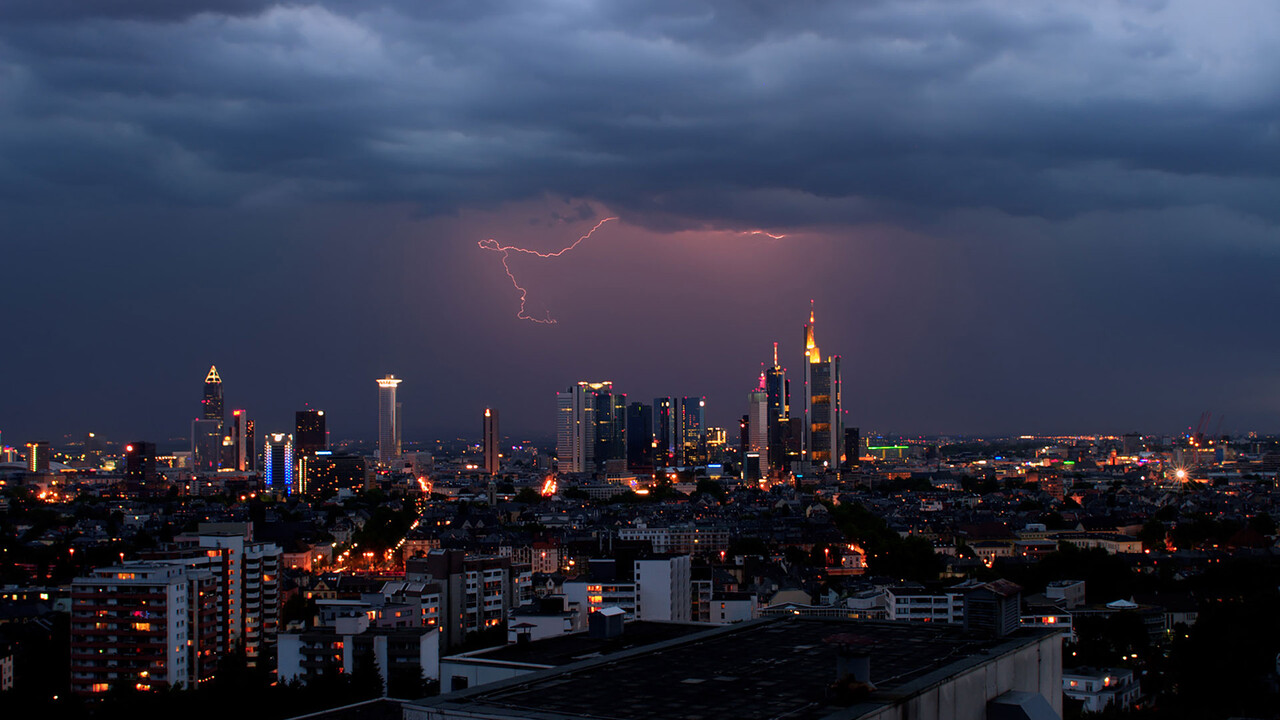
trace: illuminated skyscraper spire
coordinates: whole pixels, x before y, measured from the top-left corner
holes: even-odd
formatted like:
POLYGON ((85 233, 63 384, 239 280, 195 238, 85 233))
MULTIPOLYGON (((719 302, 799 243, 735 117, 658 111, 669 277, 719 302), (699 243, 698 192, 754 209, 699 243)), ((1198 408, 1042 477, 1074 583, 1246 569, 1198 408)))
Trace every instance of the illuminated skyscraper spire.
POLYGON ((203 419, 210 420, 217 420, 220 424, 224 419, 222 381, 215 366, 211 366, 204 381, 204 389, 202 402, 203 410, 203 419))
POLYGON ((816 344, 815 335, 815 329, 816 325, 814 307, 814 301, 811 299, 811 310, 809 323, 805 325, 805 348, 807 361, 811 363, 819 362, 821 358, 821 354, 816 344))
POLYGON ((809 323, 804 326, 805 335, 804 392, 804 453, 806 458, 816 466, 836 468, 841 460, 840 445, 842 437, 842 414, 840 356, 831 356, 824 362, 815 339, 816 318, 812 299, 809 323))

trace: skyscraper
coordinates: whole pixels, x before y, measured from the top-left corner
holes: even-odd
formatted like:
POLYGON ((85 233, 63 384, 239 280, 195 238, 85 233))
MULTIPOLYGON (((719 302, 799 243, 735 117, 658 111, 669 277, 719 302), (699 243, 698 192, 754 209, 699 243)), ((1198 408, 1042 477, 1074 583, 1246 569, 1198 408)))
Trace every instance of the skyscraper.
POLYGON ((328 441, 326 429, 326 416, 324 410, 302 410, 295 412, 295 452, 299 455, 309 454, 328 449, 328 441))
POLYGON ((265 491, 280 496, 290 495, 293 491, 294 473, 294 451, 292 435, 281 433, 272 433, 267 436, 264 447, 263 463, 265 491))
POLYGON ((593 472, 598 462, 604 462, 616 448, 614 436, 622 433, 615 425, 612 383, 580 381, 565 391, 557 393, 557 454, 560 470, 567 472, 593 472))
POLYGON ((255 439, 255 421, 251 419, 245 421, 245 426, 244 433, 246 454, 243 459, 245 464, 244 471, 255 472, 258 466, 255 439))
POLYGON ((654 399, 653 408, 654 432, 656 443, 656 464, 660 467, 665 467, 677 464, 676 460, 678 451, 679 439, 678 427, 679 403, 678 399, 670 397, 660 397, 654 399))
POLYGON ((234 448, 234 469, 240 472, 250 471, 253 469, 252 456, 255 450, 249 428, 252 423, 248 419, 246 410, 236 408, 233 413, 231 432, 231 437, 234 448))
POLYGON ((192 420, 191 446, 193 469, 200 474, 217 472, 220 467, 223 443, 220 420, 211 418, 192 420))
POLYGON ((484 412, 483 431, 484 463, 485 468, 492 476, 500 473, 500 443, 498 410, 486 408, 484 412))
POLYGON ((215 366, 211 366, 205 378, 202 403, 203 409, 202 418, 208 420, 216 420, 221 424, 224 420, 224 413, 222 381, 215 366))
POLYGON ((786 379, 785 369, 781 367, 778 361, 778 343, 773 344, 773 364, 764 371, 764 389, 767 397, 766 428, 766 451, 761 454, 762 462, 768 468, 781 469, 786 467, 785 437, 785 423, 789 414, 789 385, 786 379))
POLYGON ((766 389, 766 376, 762 374, 757 388, 748 393, 747 443, 743 448, 743 459, 750 453, 758 454, 760 469, 763 473, 771 465, 769 434, 770 427, 768 421, 770 406, 768 393, 766 389))
POLYGON ((135 441, 126 445, 123 460, 126 492, 133 496, 158 494, 160 489, 157 485, 158 476, 156 472, 156 447, 154 443, 139 441, 135 441))
POLYGON ((626 436, 628 468, 634 471, 648 472, 653 470, 653 414, 651 406, 638 402, 629 404, 627 411, 626 436))
POLYGON ((607 453, 603 460, 625 460, 627 456, 627 395, 623 393, 613 393, 610 413, 611 435, 610 442, 607 447, 607 453))
POLYGON ((397 401, 397 387, 403 381, 390 374, 384 377, 376 380, 379 387, 379 407, 378 414, 379 432, 378 459, 385 464, 389 464, 401 455, 400 415, 400 405, 397 401))
POLYGON ((817 467, 835 468, 839 466, 841 455, 840 449, 842 434, 840 356, 830 356, 824 361, 815 340, 815 316, 811 303, 811 313, 809 323, 804 325, 805 343, 805 439, 804 446, 807 459, 817 467))
POLYGON ((49 441, 33 441, 26 443, 27 457, 27 468, 28 472, 44 472, 48 471, 50 466, 51 450, 49 441))
POLYGON ((681 466, 705 464, 707 455, 707 440, 705 416, 706 401, 704 396, 682 398, 679 415, 680 421, 680 440, 681 444, 679 462, 681 466))

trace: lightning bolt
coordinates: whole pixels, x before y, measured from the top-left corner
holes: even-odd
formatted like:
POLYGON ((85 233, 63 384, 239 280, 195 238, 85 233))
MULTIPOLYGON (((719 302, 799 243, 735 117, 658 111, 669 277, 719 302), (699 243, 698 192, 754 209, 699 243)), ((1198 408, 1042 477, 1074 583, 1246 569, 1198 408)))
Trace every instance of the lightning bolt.
POLYGON ((591 237, 601 226, 610 221, 619 219, 616 217, 608 217, 599 221, 596 225, 570 245, 556 252, 543 253, 530 249, 517 246, 506 246, 502 245, 492 238, 477 242, 480 249, 501 252, 503 267, 512 284, 520 292, 520 308, 516 318, 540 324, 557 324, 558 321, 551 317, 548 311, 544 320, 526 315, 527 289, 520 285, 515 275, 511 270, 508 263, 509 258, 512 252, 528 254, 541 258, 556 258, 575 248, 581 243, 591 237))
POLYGON ((774 234, 763 230, 755 229, 757 230, 745 231, 741 234, 756 235, 763 235, 775 240, 785 239, 788 235, 784 234, 774 234))

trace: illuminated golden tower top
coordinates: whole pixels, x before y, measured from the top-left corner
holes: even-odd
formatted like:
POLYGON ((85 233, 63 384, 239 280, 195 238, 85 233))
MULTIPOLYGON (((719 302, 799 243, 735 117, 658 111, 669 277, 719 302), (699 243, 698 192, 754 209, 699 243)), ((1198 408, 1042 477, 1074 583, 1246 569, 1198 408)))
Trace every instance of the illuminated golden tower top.
POLYGON ((821 362, 821 355, 815 340, 815 324, 814 301, 811 299, 811 310, 809 323, 805 325, 805 335, 806 353, 808 357, 808 362, 813 363, 821 362))

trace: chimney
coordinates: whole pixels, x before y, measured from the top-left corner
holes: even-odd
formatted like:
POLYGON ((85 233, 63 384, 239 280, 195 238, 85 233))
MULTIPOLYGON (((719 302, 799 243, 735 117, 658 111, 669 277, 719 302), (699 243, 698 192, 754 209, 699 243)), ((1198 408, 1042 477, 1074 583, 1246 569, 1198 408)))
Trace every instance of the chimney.
POLYGON ((588 617, 589 637, 599 639, 610 639, 620 636, 623 632, 625 615, 624 611, 617 607, 605 607, 598 611, 590 613, 588 617))
POLYGON ((859 683, 870 685, 870 652, 862 649, 854 649, 844 646, 837 649, 837 680, 851 679, 859 683))
POLYGON ((875 687, 871 680, 870 670, 872 649, 875 641, 869 637, 851 633, 842 633, 826 637, 823 641, 836 647, 836 685, 851 685, 863 686, 867 691, 873 691, 875 687))

